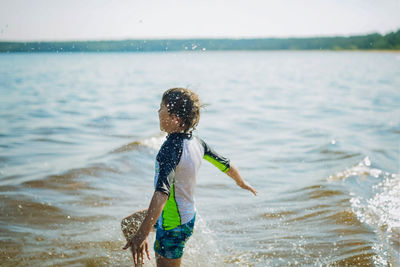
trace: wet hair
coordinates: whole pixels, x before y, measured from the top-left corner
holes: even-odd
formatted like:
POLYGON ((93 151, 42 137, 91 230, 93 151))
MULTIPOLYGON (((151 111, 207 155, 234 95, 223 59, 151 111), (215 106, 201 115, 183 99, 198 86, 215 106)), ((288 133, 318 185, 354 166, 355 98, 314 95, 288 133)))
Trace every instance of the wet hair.
POLYGON ((162 103, 166 106, 168 111, 170 115, 175 115, 182 120, 181 126, 183 126, 185 133, 195 129, 198 124, 200 117, 200 109, 202 106, 200 103, 198 95, 194 92, 186 88, 171 88, 164 92, 162 99, 162 103))

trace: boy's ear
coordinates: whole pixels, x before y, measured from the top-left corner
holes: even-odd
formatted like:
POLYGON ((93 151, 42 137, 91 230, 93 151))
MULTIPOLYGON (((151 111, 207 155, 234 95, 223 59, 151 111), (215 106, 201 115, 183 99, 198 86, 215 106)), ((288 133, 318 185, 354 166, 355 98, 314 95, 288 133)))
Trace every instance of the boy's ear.
POLYGON ((185 125, 184 121, 180 118, 179 117, 175 117, 177 118, 178 125, 181 127, 184 127, 185 125))
POLYGON ((178 115, 173 114, 172 116, 175 123, 181 125, 183 123, 182 119, 177 116, 178 115))

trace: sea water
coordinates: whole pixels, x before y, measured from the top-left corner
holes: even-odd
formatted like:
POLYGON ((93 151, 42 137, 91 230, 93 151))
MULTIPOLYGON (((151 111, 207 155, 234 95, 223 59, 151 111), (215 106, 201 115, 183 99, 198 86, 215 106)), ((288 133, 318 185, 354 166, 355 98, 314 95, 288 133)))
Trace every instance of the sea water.
MULTIPOLYGON (((153 192, 154 165, 155 155, 166 136, 159 131, 157 111, 163 91, 172 87, 188 87, 198 93, 206 107, 202 111, 200 123, 194 134, 200 136, 219 153, 229 158, 240 169, 242 176, 258 190, 258 197, 237 187, 230 178, 205 161, 198 176, 196 191, 197 218, 194 235, 187 244, 182 266, 400 266, 400 163, 400 54, 379 52, 214 52, 204 51, 176 53, 66 53, 0 54, 0 261, 3 266, 130 266, 132 261, 130 253, 121 249, 125 243, 120 227, 121 219, 136 210, 147 207, 153 192)), ((155 266, 154 255, 148 265, 155 266)))

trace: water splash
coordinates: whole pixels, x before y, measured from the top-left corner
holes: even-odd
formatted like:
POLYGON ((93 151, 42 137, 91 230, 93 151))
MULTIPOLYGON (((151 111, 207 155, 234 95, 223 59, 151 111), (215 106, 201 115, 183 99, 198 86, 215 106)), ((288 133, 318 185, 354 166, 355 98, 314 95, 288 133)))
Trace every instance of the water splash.
POLYGON ((220 266, 222 257, 220 252, 213 232, 202 218, 198 212, 196 218, 196 223, 193 235, 189 240, 185 248, 185 253, 183 259, 183 266, 220 266))
POLYGON ((346 179, 350 177, 357 176, 363 177, 370 176, 375 178, 379 178, 383 173, 383 171, 375 168, 371 168, 371 162, 369 158, 370 157, 365 157, 361 162, 354 166, 343 171, 334 174, 328 177, 328 181, 332 182, 333 181, 345 180, 346 179))
POLYGON ((376 266, 400 266, 400 185, 400 175, 387 172, 373 167, 369 157, 365 157, 361 162, 356 165, 341 172, 336 173, 328 178, 328 181, 344 180, 352 178, 367 182, 371 182, 371 177, 373 180, 380 179, 370 187, 365 187, 364 183, 354 185, 350 185, 351 197, 350 201, 352 209, 360 222, 367 225, 373 229, 379 242, 375 242, 373 249, 377 254, 374 259, 376 266), (363 187, 362 193, 359 187, 363 187))
POLYGON ((400 183, 400 175, 396 174, 391 175, 385 175, 385 178, 378 184, 372 187, 373 196, 370 198, 362 198, 364 197, 354 195, 352 199, 350 200, 353 210, 360 221, 372 227, 380 241, 376 243, 373 248, 380 257, 375 260, 378 266, 383 266, 389 263, 392 266, 400 266, 400 183))

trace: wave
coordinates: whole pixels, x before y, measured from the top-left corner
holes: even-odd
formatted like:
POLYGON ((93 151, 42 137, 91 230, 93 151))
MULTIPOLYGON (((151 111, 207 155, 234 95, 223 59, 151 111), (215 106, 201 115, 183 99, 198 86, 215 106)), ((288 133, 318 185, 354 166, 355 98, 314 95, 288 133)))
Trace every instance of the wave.
POLYGON ((368 198, 362 196, 356 195, 350 201, 354 212, 360 221, 372 227, 376 233, 377 237, 380 241, 375 244, 374 248, 381 256, 381 261, 383 264, 387 260, 393 266, 400 266, 400 175, 391 175, 386 177, 372 188, 372 196, 368 198))
POLYGON ((316 183, 294 190, 288 190, 266 200, 251 208, 241 204, 236 208, 244 214, 237 214, 237 219, 224 221, 224 231, 237 235, 243 235, 243 240, 251 240, 252 245, 247 245, 246 241, 238 242, 230 247, 244 246, 243 253, 230 256, 226 259, 226 263, 250 265, 256 262, 266 265, 276 266, 280 265, 311 266, 399 266, 400 236, 400 182, 399 175, 389 173, 375 167, 369 158, 365 157, 361 162, 334 174, 316 183), (245 230, 240 226, 244 223, 249 224, 250 231, 245 230), (250 215, 249 209, 258 210, 257 215, 250 215), (267 231, 267 235, 258 234, 267 231), (288 250, 291 246, 290 257, 288 250))
MULTIPOLYGON (((232 203, 221 204, 221 212, 206 214, 209 219, 207 223, 199 216, 195 234, 188 244, 184 261, 189 266, 247 265, 296 266, 354 266, 397 266, 399 257, 400 217, 400 176, 375 168, 369 158, 365 157, 361 162, 319 181, 295 190, 280 191, 278 197, 257 200, 253 207, 247 203, 236 203, 237 214, 233 217, 220 217, 227 208, 232 209, 232 203), (218 241, 221 236, 230 242, 218 241)), ((60 264, 75 264, 84 262, 88 265, 107 263, 114 265, 130 262, 129 256, 118 251, 123 241, 115 238, 121 235, 117 222, 129 210, 145 203, 144 191, 152 181, 145 181, 142 176, 151 174, 154 162, 153 155, 165 138, 161 135, 127 143, 95 159, 95 163, 69 170, 62 174, 46 176, 41 179, 30 181, 11 187, 1 187, 0 228, 6 237, 14 237, 18 240, 10 245, 29 247, 21 236, 27 232, 31 239, 41 239, 41 252, 59 242, 58 232, 60 227, 65 231, 63 238, 71 252, 39 256, 39 260, 50 260, 56 254, 60 264), (112 249, 110 255, 97 257, 98 251, 109 253, 112 249)), ((205 190, 210 184, 204 183, 198 185, 206 197, 218 195, 231 186, 220 183, 212 186, 212 190, 205 190)), ((8 249, 4 255, 12 257, 14 262, 19 262, 21 258, 12 254, 14 250, 8 249)), ((33 253, 25 252, 24 256, 34 264, 33 253)))
POLYGON ((31 188, 35 188, 50 189, 58 191, 72 191, 88 189, 93 189, 88 182, 84 180, 77 180, 78 178, 90 176, 95 177, 99 177, 105 173, 120 173, 119 170, 104 164, 97 164, 91 166, 80 168, 72 169, 62 174, 56 175, 51 175, 37 180, 33 180, 25 182, 21 185, 31 188))
MULTIPOLYGON (((369 157, 365 157, 361 162, 356 165, 344 170, 334 174, 328 177, 328 181, 334 181, 343 180, 353 176, 360 176, 364 177, 369 176, 373 177, 378 178, 383 175, 385 176, 389 176, 390 174, 386 172, 386 173, 379 169, 373 168, 371 166, 371 161, 369 157)), ((393 176, 395 176, 394 173, 393 176)))
POLYGON ((400 184, 400 175, 387 172, 377 168, 372 167, 372 163, 369 157, 365 157, 361 162, 351 167, 332 175, 328 179, 329 182, 338 181, 349 182, 345 184, 350 192, 351 197, 350 202, 352 211, 360 222, 372 228, 376 234, 379 241, 374 244, 373 248, 379 256, 374 262, 378 265, 384 265, 389 264, 393 266, 400 266, 400 184))
POLYGON ((143 147, 148 148, 154 151, 159 149, 161 146, 164 140, 165 136, 165 134, 161 134, 155 137, 152 137, 136 141, 131 142, 113 150, 110 152, 111 154, 115 153, 119 153, 128 152, 133 150, 137 150, 143 147))

